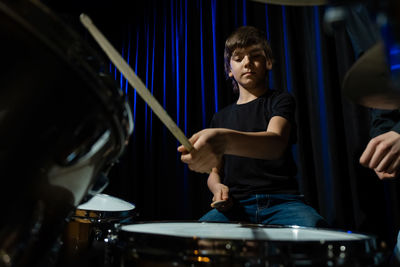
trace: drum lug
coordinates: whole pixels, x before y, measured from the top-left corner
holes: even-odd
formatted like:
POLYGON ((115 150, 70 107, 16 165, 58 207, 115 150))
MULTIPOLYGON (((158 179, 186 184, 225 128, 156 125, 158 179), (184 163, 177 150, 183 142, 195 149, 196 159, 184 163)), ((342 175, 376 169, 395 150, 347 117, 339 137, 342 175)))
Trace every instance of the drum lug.
POLYGON ((102 240, 102 236, 103 234, 101 229, 97 228, 95 228, 94 231, 94 238, 96 241, 100 241, 102 240))
POLYGON ((113 231, 109 229, 107 234, 105 238, 104 237, 104 242, 112 244, 116 244, 117 240, 117 234, 113 231))

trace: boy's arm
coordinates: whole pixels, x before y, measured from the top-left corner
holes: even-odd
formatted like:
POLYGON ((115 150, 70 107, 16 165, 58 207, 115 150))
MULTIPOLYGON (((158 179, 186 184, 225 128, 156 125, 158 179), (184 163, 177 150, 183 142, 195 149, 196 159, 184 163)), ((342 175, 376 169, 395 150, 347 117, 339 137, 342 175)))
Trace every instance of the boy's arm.
POLYGON ((212 201, 214 202, 217 201, 226 200, 230 197, 228 196, 229 190, 229 188, 225 185, 221 183, 220 171, 222 166, 222 164, 218 164, 220 165, 217 167, 212 168, 208 178, 207 183, 209 190, 213 193, 213 197, 212 201))
POLYGON ((215 208, 222 212, 228 210, 232 207, 233 203, 232 199, 230 198, 229 197, 229 188, 225 185, 221 183, 220 173, 221 167, 222 166, 218 166, 218 168, 212 168, 207 181, 207 184, 210 190, 213 194, 213 196, 211 206, 213 208, 215 208))
POLYGON ((279 116, 271 117, 267 130, 262 132, 242 132, 230 130, 226 134, 226 145, 225 154, 228 154, 246 157, 268 160, 273 160, 281 158, 288 144, 290 135, 290 124, 288 120, 279 116))
POLYGON ((273 116, 270 121, 266 131, 258 132, 244 132, 221 128, 205 129, 193 135, 190 140, 194 148, 189 154, 185 150, 181 145, 178 149, 182 153, 181 160, 188 165, 191 170, 199 172, 205 172, 209 173, 211 169, 219 164, 222 158, 222 155, 227 154, 246 157, 269 160, 279 159, 283 154, 288 144, 291 126, 288 120, 280 116, 273 116))

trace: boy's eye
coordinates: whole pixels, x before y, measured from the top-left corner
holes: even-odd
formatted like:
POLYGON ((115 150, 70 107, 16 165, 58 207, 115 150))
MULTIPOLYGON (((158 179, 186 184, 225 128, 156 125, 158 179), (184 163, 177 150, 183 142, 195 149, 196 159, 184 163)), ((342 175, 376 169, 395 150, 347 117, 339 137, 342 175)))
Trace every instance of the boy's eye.
POLYGON ((251 55, 252 58, 259 58, 264 56, 260 53, 256 54, 251 55))
MULTIPOLYGON (((247 56, 251 59, 258 59, 263 57, 263 54, 261 53, 257 53, 255 54, 251 54, 247 56)), ((238 62, 242 61, 244 57, 244 55, 236 55, 232 57, 232 60, 238 62)))

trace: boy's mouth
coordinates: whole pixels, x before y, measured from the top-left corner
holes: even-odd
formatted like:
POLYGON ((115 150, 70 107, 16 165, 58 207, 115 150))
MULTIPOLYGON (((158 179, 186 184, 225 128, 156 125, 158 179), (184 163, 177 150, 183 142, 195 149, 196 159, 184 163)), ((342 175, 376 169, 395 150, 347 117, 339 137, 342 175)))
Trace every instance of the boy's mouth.
POLYGON ((246 72, 242 74, 242 76, 246 76, 253 75, 256 73, 254 72, 248 71, 250 72, 246 72))

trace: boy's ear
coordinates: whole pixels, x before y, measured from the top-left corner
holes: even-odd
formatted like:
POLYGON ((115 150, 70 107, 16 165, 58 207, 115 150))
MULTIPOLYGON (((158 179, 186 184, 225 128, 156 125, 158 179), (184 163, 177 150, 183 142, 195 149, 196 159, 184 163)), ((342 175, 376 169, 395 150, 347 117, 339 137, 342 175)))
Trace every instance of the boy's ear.
POLYGON ((271 70, 272 68, 272 61, 268 59, 267 58, 266 65, 267 70, 271 70))

